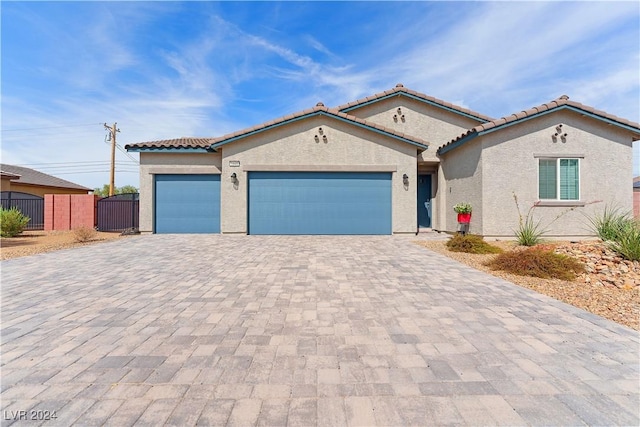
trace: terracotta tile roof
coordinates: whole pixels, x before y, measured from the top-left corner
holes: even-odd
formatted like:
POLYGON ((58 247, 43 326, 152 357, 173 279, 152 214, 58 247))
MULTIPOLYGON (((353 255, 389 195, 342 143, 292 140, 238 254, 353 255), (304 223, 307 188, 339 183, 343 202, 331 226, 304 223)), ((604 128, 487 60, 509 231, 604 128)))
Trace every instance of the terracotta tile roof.
POLYGON ((210 145, 211 138, 201 137, 181 137, 183 138, 178 138, 166 140, 161 140, 129 144, 125 145, 125 149, 150 148, 154 149, 189 148, 208 148, 210 145))
POLYGON ((5 164, 0 164, 0 168, 1 172, 20 176, 19 178, 12 181, 18 184, 25 184, 42 186, 74 189, 91 191, 92 189, 71 182, 36 170, 24 167, 5 164))
POLYGON ((571 107, 627 127, 634 128, 638 134, 638 138, 640 138, 640 124, 616 116, 583 104, 570 100, 566 94, 560 97, 547 103, 507 116, 481 124, 467 131, 446 144, 438 148, 438 154, 442 150, 456 143, 478 134, 496 130, 504 125, 513 123, 526 118, 530 118, 548 111, 565 107, 571 107))
POLYGON ((285 123, 289 121, 299 119, 309 115, 322 114, 339 118, 349 122, 356 123, 365 127, 379 131, 404 140, 412 142, 424 149, 428 148, 429 142, 408 134, 400 132, 394 130, 339 111, 336 109, 327 108, 323 103, 319 102, 315 107, 284 116, 261 124, 213 139, 210 142, 214 149, 237 138, 243 137, 253 133, 265 130, 285 123))
POLYGON ((440 107, 472 117, 484 122, 493 120, 493 118, 477 112, 461 107, 428 95, 409 89, 405 88, 403 84, 399 83, 392 89, 388 90, 336 107, 338 111, 349 110, 396 94, 408 94, 440 107))

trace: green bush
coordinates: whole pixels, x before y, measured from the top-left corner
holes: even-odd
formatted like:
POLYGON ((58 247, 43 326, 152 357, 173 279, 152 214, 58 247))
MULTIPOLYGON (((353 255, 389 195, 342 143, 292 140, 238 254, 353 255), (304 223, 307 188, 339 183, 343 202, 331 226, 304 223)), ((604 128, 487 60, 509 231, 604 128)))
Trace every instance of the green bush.
POLYGON ((550 279, 573 280, 576 276, 584 271, 584 265, 569 256, 558 254, 551 250, 535 247, 522 250, 516 250, 500 254, 492 260, 486 263, 487 266, 495 270, 500 270, 519 275, 536 277, 550 279))
POLYGON ((499 248, 491 245, 483 240, 482 236, 470 234, 455 234, 446 244, 450 251, 478 254, 483 254, 500 253, 503 251, 499 248))
POLYGON ((601 240, 606 241, 616 241, 625 228, 633 221, 630 214, 622 212, 620 208, 616 207, 613 207, 606 205, 602 213, 589 218, 592 228, 601 240))
POLYGON ((640 222, 637 220, 629 220, 619 229, 614 239, 608 242, 609 247, 625 258, 632 261, 640 261, 640 222))
POLYGON ((28 223, 30 218, 23 215, 17 208, 14 207, 9 209, 0 208, 0 236, 5 237, 14 237, 23 232, 28 223))

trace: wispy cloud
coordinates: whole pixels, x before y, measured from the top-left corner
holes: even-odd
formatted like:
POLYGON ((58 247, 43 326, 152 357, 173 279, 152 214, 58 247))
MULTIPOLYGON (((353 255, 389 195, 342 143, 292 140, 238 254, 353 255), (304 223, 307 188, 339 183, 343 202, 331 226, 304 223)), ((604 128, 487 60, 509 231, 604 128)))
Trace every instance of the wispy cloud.
MULTIPOLYGON (((323 102, 335 106, 392 87, 397 83, 496 117, 545 102, 566 92, 576 100, 635 121, 640 116, 638 4, 632 3, 499 2, 455 3, 337 3, 281 4, 124 2, 113 8, 101 3, 80 3, 3 3, 3 108, 2 160, 11 163, 34 163, 61 159, 70 162, 109 159, 101 123, 117 121, 122 131, 118 136, 121 144, 183 136, 216 136, 323 102), (4 132, 12 129, 95 123, 95 127, 62 129, 58 131, 4 132)), ((106 183, 107 173, 82 177, 81 183, 91 186, 106 183)), ((138 184, 133 173, 126 184, 138 184)), ((121 152, 118 159, 129 160, 121 152)))

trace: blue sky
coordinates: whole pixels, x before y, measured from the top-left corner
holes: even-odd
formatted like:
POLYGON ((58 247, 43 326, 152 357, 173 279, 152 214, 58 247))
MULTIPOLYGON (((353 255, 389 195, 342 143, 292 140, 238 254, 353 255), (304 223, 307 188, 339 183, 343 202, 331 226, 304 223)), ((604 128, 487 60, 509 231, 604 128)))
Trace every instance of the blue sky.
MULTIPOLYGON (((130 143, 187 136, 217 136, 315 105, 319 100, 331 107, 391 88, 399 82, 410 88, 498 118, 562 96, 640 123, 640 4, 630 2, 222 2, 2 2, 2 147, 2 162, 29 166, 92 188, 108 182, 110 150, 102 123, 119 123, 118 144, 130 143)), ((116 185, 138 185, 137 154, 117 151, 116 185)), ((634 170, 640 175, 640 147, 635 148, 634 170)))

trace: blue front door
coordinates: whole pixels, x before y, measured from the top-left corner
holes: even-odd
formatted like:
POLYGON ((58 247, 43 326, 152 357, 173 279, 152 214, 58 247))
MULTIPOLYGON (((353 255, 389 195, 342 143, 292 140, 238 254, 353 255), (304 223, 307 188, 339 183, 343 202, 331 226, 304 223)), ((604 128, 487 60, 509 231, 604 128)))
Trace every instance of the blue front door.
POLYGON ((155 176, 155 233, 220 233, 220 175, 190 175, 160 174, 155 176))
POLYGON ((325 234, 329 235, 366 234, 391 234, 391 173, 309 172, 249 172, 249 234, 325 234))
POLYGON ((418 216, 418 227, 425 228, 431 228, 431 175, 418 175, 418 216))

